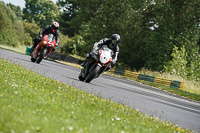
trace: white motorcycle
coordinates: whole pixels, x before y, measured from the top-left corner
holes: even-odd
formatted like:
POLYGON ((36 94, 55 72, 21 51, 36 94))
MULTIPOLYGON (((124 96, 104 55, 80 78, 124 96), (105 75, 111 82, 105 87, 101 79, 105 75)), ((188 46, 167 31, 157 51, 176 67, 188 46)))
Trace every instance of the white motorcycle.
POLYGON ((94 50, 91 54, 91 58, 89 60, 81 70, 81 71, 78 77, 80 81, 84 81, 88 83, 92 81, 94 78, 98 78, 102 72, 103 73, 107 68, 108 70, 109 64, 110 62, 111 64, 113 54, 114 54, 112 50, 110 49, 105 45, 100 49, 95 51, 94 50))

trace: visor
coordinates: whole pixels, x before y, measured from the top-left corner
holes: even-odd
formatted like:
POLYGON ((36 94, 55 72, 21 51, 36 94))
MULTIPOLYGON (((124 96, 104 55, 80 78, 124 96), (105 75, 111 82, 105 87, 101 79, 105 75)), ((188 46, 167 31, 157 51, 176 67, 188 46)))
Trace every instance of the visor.
POLYGON ((118 43, 118 41, 116 40, 112 40, 112 44, 117 45, 118 43))
POLYGON ((54 31, 58 29, 58 27, 52 26, 52 30, 54 31))

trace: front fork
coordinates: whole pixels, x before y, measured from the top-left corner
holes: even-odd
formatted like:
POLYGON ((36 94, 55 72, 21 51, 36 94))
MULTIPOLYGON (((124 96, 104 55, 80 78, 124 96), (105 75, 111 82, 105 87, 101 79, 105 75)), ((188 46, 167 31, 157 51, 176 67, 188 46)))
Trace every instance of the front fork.
POLYGON ((81 70, 83 74, 83 78, 84 76, 85 78, 92 69, 90 68, 94 67, 94 63, 95 63, 93 58, 90 58, 86 64, 85 65, 83 69, 81 70))
MULTIPOLYGON (((39 46, 38 44, 33 53, 33 58, 37 59, 38 57, 38 52, 39 50, 45 48, 43 47, 44 45, 43 44, 39 44, 39 46)), ((45 54, 44 57, 47 57, 50 53, 52 51, 53 47, 48 47, 47 50, 46 56, 45 54)))
POLYGON ((36 59, 38 58, 38 53, 39 49, 43 46, 43 43, 41 41, 36 47, 33 53, 33 58, 36 59))
POLYGON ((54 47, 48 47, 47 49, 48 51, 46 55, 44 56, 47 57, 49 55, 53 48, 54 47))

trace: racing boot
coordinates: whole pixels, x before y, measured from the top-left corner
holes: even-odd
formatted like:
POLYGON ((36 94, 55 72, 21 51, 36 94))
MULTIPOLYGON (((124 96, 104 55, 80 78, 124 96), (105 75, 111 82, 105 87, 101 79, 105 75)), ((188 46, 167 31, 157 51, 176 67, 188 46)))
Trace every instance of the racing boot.
POLYGON ((36 45, 34 43, 32 47, 31 46, 31 51, 33 51, 35 49, 36 45))
POLYGON ((81 66, 84 67, 86 63, 87 63, 89 59, 87 57, 84 62, 81 63, 81 66))
POLYGON ((37 45, 36 46, 34 42, 33 45, 33 47, 32 45, 30 52, 30 54, 31 56, 34 50, 37 45))
POLYGON ((31 48, 31 53, 36 47, 38 42, 37 38, 34 38, 33 41, 33 46, 31 48))
POLYGON ((32 45, 31 50, 34 50, 39 42, 42 41, 42 37, 37 37, 39 38, 34 38, 33 41, 33 47, 32 45))

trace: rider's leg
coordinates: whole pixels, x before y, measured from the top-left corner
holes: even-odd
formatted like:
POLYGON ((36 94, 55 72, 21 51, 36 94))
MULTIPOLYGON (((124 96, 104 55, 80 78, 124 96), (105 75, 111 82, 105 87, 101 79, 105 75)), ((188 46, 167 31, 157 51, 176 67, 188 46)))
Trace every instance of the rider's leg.
POLYGON ((33 40, 33 47, 32 45, 31 50, 34 50, 34 47, 35 49, 38 43, 38 39, 36 38, 34 39, 33 40))
POLYGON ((33 47, 32 45, 31 50, 34 50, 35 47, 36 49, 36 47, 41 40, 42 42, 42 38, 38 37, 39 38, 34 38, 33 41, 33 47))
POLYGON ((88 53, 86 58, 84 62, 80 64, 82 65, 80 66, 83 66, 84 68, 85 65, 89 60, 91 56, 89 53, 88 53))

